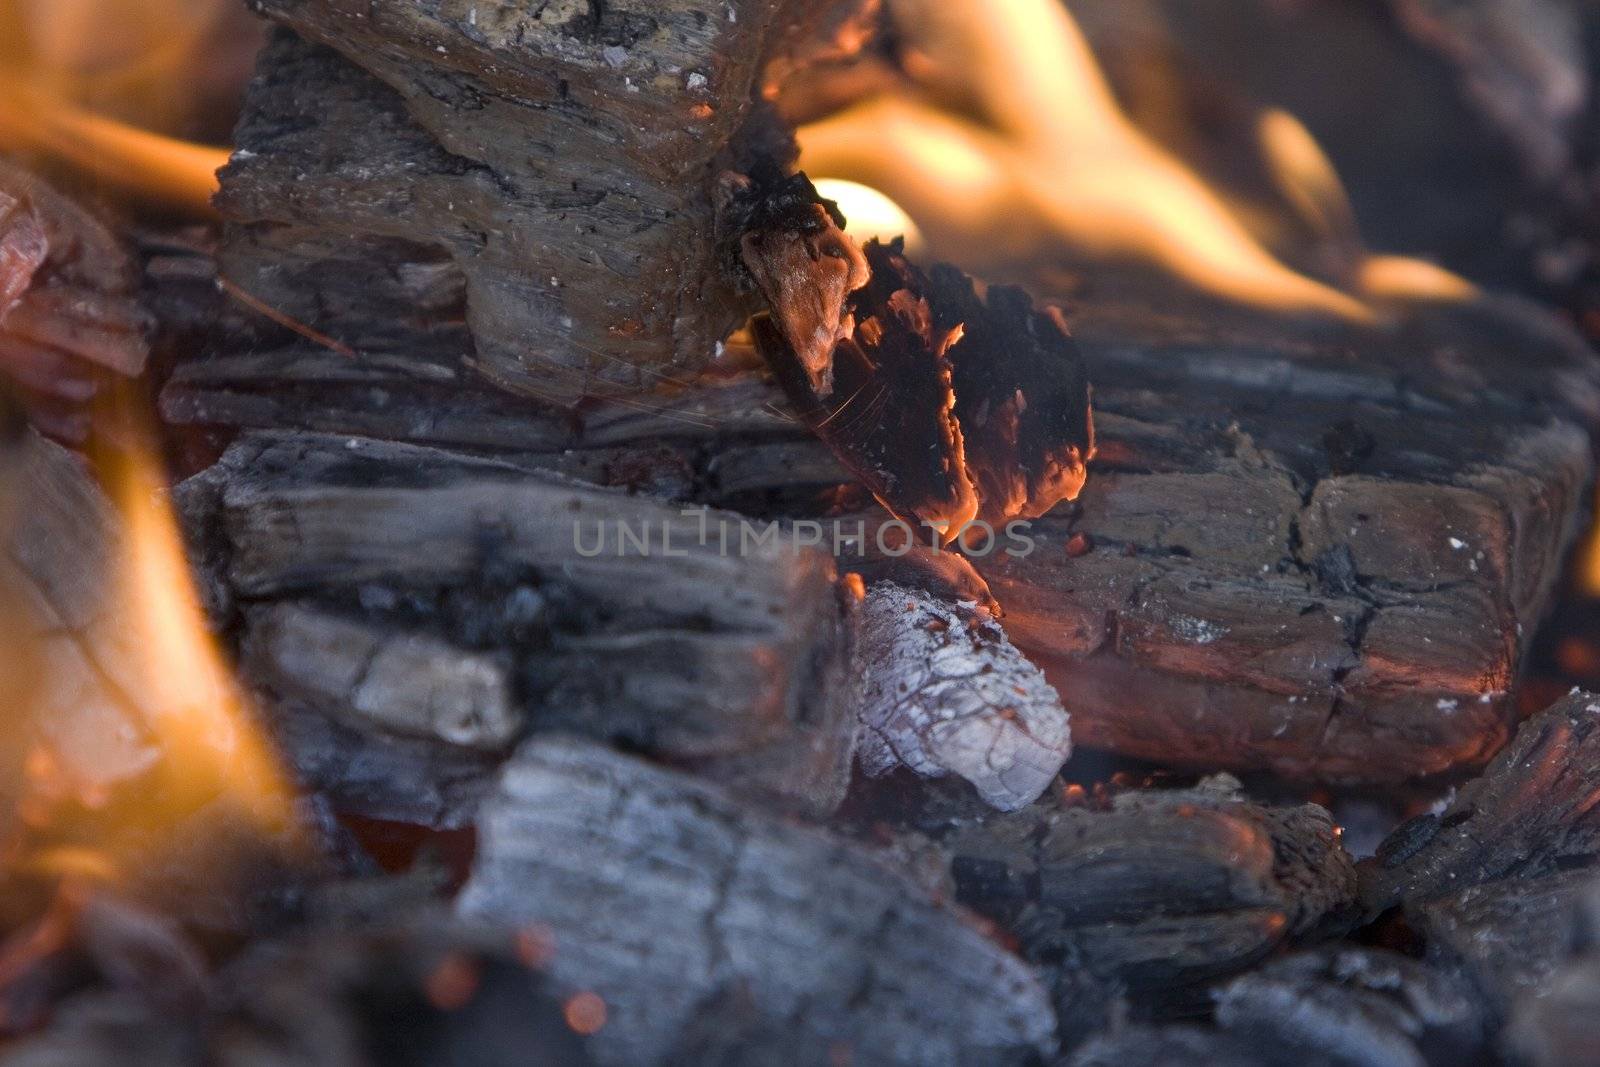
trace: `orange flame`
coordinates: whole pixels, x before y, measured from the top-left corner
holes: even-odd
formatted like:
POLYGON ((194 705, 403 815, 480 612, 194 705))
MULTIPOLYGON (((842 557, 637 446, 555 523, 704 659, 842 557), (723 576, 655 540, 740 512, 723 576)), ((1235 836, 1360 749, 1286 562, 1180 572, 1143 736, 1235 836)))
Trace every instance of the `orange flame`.
POLYGON ((109 466, 116 469, 112 501, 127 526, 122 558, 114 563, 118 587, 113 601, 127 614, 124 624, 145 654, 136 662, 145 704, 157 711, 148 725, 163 755, 162 776, 170 791, 163 800, 183 810, 219 799, 253 819, 260 829, 278 830, 288 823, 289 793, 266 743, 249 722, 246 699, 208 629, 176 522, 151 453, 140 448, 109 466))
POLYGON ((0 698, 9 719, 0 732, 0 751, 19 780, 0 782, 9 806, 0 810, 8 874, 87 883, 135 878, 169 847, 182 847, 196 831, 293 849, 292 793, 250 714, 247 701, 208 630, 149 434, 134 432, 132 387, 123 387, 97 414, 103 440, 93 464, 110 496, 109 507, 61 449, 29 436, 13 452, 37 464, 8 480, 6 504, 31 487, 45 487, 47 518, 30 525, 19 510, 10 530, 0 529, 0 628, 6 637, 4 663, 25 673, 0 677, 0 698), (59 556, 40 540, 64 535, 72 541, 59 556), (74 617, 64 629, 58 609, 74 617), (63 641, 75 651, 62 659, 63 641))
POLYGON ((215 172, 227 159, 226 149, 193 144, 151 131, 177 128, 186 116, 204 60, 202 48, 228 8, 218 0, 0 0, 0 150, 38 155, 63 163, 106 187, 145 202, 189 214, 206 215, 216 186, 215 172))
MULTIPOLYGON (((1421 294, 1454 299, 1471 292, 1470 285, 1425 264, 1403 267, 1394 259, 1356 267, 1347 292, 1292 270, 1263 248, 1224 202, 1194 171, 1136 127, 1122 112, 1077 25, 1059 0, 889 0, 898 24, 912 38, 906 68, 916 88, 868 100, 800 130, 801 167, 814 177, 849 179, 882 191, 910 215, 935 250, 979 270, 1035 260, 1050 241, 1102 260, 1128 260, 1156 265, 1203 291, 1253 306, 1367 322, 1375 318, 1367 299, 1421 294)), ((1324 233, 1355 232, 1346 197, 1331 166, 1303 127, 1280 111, 1262 121, 1263 151, 1289 202, 1324 233)))

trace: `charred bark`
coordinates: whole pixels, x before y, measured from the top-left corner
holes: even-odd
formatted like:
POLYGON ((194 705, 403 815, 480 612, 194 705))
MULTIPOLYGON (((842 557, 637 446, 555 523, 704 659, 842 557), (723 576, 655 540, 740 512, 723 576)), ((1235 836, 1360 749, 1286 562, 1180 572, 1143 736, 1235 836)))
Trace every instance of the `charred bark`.
POLYGON ((537 7, 498 2, 378 5, 366 10, 321 0, 264 0, 255 7, 300 36, 282 35, 265 51, 217 204, 230 225, 224 272, 251 295, 346 343, 377 352, 424 353, 441 345, 504 387, 568 404, 590 394, 635 390, 702 365, 750 309, 723 265, 711 193, 718 171, 773 152, 780 166, 791 148, 753 101, 759 71, 802 19, 778 0, 641 0, 537 7))
POLYGON ((461 822, 497 753, 528 729, 577 731, 643 750, 757 792, 791 798, 825 811, 842 797, 854 735, 848 608, 835 587, 833 564, 818 551, 795 551, 772 530, 741 528, 735 518, 596 488, 516 464, 408 446, 306 435, 245 436, 212 468, 179 490, 219 606, 237 605, 244 674, 282 714, 292 758, 314 783, 367 814, 434 824, 461 822))
POLYGON ((765 816, 705 783, 578 741, 536 738, 510 762, 482 818, 479 856, 458 908, 468 916, 550 928, 558 946, 550 964, 555 978, 598 991, 615 1010, 593 1047, 603 1063, 653 1063, 674 1047, 704 1005, 744 989, 758 1012, 796 1032, 797 1050, 818 1038, 850 1048, 854 1058, 871 1063, 1004 1063, 1050 1050, 1055 1025, 1045 992, 1030 968, 983 936, 961 911, 937 904, 915 882, 840 840, 765 816), (645 865, 616 862, 642 852, 655 858, 645 865))

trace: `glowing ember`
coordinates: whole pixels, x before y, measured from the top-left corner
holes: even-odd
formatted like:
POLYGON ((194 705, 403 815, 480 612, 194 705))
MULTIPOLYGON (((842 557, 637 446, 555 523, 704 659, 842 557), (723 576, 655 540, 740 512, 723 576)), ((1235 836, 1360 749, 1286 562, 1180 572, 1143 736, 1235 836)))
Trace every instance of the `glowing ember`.
POLYGON ((1076 23, 1056 0, 895 0, 890 7, 909 40, 905 67, 916 88, 870 99, 801 130, 802 168, 815 177, 849 179, 879 190, 913 218, 934 252, 981 272, 1037 260, 1052 251, 1157 265, 1202 291, 1263 308, 1328 314, 1356 322, 1374 319, 1366 297, 1465 298, 1473 289, 1437 267, 1387 258, 1363 264, 1348 205, 1338 179, 1307 131, 1287 114, 1267 112, 1260 130, 1263 154, 1290 204, 1325 237, 1349 237, 1357 260, 1340 288, 1298 273, 1273 257, 1223 201, 1189 167, 1133 125, 1118 106, 1076 23))

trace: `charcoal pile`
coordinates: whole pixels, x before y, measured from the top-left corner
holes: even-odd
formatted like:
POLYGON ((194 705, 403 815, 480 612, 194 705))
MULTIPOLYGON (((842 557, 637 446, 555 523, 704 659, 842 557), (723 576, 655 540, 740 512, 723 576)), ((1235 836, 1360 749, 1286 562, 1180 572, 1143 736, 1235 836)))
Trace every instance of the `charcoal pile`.
MULTIPOLYGON (((1600 695, 1548 677, 1600 670, 1600 631, 1550 635, 1551 607, 1600 579, 1600 542, 1574 553, 1592 506, 1600 363, 1583 337, 1594 249, 1553 264, 1553 230, 1593 224, 1592 159, 1573 128, 1591 79, 1561 33, 1585 20, 1560 2, 1392 0, 1348 14, 1229 0, 1246 25, 1278 33, 1300 16, 1372 41, 1373 75, 1410 124, 1444 123, 1523 196, 1560 187, 1498 280, 1555 308, 1479 289, 1437 265, 1369 251, 1354 215, 1383 196, 1343 188, 1310 132, 1268 99, 1292 48, 1205 96, 1192 64, 1242 50, 1222 20, 1156 63, 1194 16, 1160 1, 1050 0, 605 0, 251 0, 263 41, 215 199, 185 222, 52 181, 75 174, 59 139, 12 161, 6 40, 0 40, 0 812, 0 1067, 116 1062, 229 1067, 774 1064, 1365 1067, 1600 1063, 1600 695), (832 165, 902 193, 910 213, 882 233, 832 165)), ((1336 93, 1306 111, 1354 152, 1336 93)), ((1468 214, 1476 232, 1513 224, 1505 205, 1468 214)), ((1382 234, 1447 231, 1426 217, 1382 234)))

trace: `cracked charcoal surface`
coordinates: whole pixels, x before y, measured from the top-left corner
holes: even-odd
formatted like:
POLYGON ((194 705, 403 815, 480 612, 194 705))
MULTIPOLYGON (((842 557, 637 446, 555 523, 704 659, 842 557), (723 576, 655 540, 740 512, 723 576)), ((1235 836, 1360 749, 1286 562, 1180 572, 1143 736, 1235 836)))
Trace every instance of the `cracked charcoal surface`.
POLYGON ((1067 712, 1041 672, 1009 642, 999 624, 987 614, 938 600, 928 594, 888 581, 873 584, 860 610, 860 640, 864 693, 860 714, 863 731, 857 747, 860 763, 868 775, 880 776, 901 765, 930 778, 954 773, 971 783, 990 805, 1011 812, 1035 800, 1048 786, 1072 751, 1067 712))
POLYGON ((1004 1063, 1048 1050, 1056 1028, 1048 994, 1032 969, 985 937, 960 909, 935 903, 915 881, 834 837, 762 813, 707 783, 582 741, 551 738, 531 740, 506 767, 494 796, 484 805, 476 864, 457 906, 468 917, 548 928, 556 944, 550 965, 556 980, 599 993, 609 1005, 607 1026, 592 1040, 597 1059, 608 1064, 651 1063, 680 1046, 703 1005, 740 987, 763 1028, 776 1020, 851 1047, 858 1062, 919 1064, 1004 1063))
POLYGON ((1484 1012, 1471 987, 1456 974, 1385 950, 1339 946, 1296 954, 1276 960, 1223 986, 1216 994, 1218 1025, 1259 1045, 1306 1052, 1348 1067, 1445 1067, 1473 1061, 1485 1041, 1484 1012))
POLYGON ((1279 947, 1342 925, 1355 897, 1354 864, 1340 846, 1331 817, 1320 806, 1266 807, 1242 799, 1235 780, 1220 776, 1190 790, 1145 790, 1118 795, 1108 809, 1047 799, 1023 811, 958 830, 948 842, 959 900, 1015 931, 1029 956, 1054 969, 1079 970, 1121 987, 1140 1010, 1190 1010, 1204 1003, 1204 984, 1250 967, 1279 947))
POLYGON ((1412 908, 1434 899, 1508 877, 1532 878, 1591 863, 1600 855, 1600 815, 1594 800, 1600 789, 1600 696, 1578 690, 1522 723, 1512 742, 1479 777, 1466 784, 1441 813, 1423 816, 1397 829, 1362 870, 1362 894, 1364 906, 1373 914, 1401 902, 1412 908))

